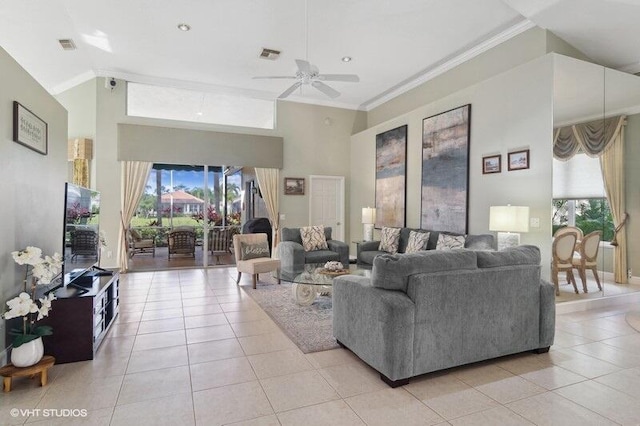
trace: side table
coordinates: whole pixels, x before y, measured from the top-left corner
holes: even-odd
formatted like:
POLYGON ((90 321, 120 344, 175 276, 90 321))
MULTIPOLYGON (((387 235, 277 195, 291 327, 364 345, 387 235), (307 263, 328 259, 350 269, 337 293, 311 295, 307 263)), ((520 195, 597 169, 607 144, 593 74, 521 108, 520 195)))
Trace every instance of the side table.
POLYGON ((37 364, 27 367, 17 367, 10 363, 0 368, 0 375, 4 377, 4 392, 11 392, 12 377, 34 376, 40 372, 40 380, 41 386, 46 386, 48 379, 48 370, 55 364, 55 357, 46 354, 37 364))

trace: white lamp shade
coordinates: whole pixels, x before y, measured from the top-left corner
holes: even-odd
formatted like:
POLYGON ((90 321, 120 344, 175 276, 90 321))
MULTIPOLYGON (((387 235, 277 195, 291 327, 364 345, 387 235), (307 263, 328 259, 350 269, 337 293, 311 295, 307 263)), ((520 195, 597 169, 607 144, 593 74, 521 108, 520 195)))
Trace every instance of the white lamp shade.
POLYGON ((365 224, 371 224, 375 223, 376 215, 376 210, 375 208, 365 207, 367 208, 362 208, 362 223, 365 224))
POLYGON ((513 232, 529 232, 529 206, 511 206, 490 206, 490 222, 489 227, 490 231, 513 232))

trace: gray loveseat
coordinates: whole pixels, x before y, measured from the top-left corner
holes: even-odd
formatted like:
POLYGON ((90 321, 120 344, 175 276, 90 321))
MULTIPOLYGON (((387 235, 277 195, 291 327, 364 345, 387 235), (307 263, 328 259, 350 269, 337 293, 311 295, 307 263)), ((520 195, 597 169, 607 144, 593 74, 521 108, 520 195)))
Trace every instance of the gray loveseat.
POLYGON ((535 246, 521 246, 501 251, 472 251, 468 250, 432 251, 399 255, 379 255, 374 261, 371 277, 344 275, 333 280, 333 333, 339 343, 349 349, 380 373, 383 380, 393 387, 405 384, 414 376, 488 359, 531 350, 546 352, 553 343, 555 327, 555 307, 554 286, 540 279, 540 251, 535 246))
POLYGON ((328 248, 327 250, 317 250, 305 252, 302 245, 302 241, 300 232, 300 228, 282 228, 281 240, 277 248, 278 256, 281 262, 282 268, 286 270, 296 270, 302 267, 306 264, 315 263, 324 263, 330 261, 340 261, 345 265, 349 265, 349 248, 347 244, 341 241, 332 239, 331 235, 332 231, 332 227, 325 227, 324 230, 328 248))
MULTIPOLYGON (((380 241, 371 241, 367 242, 359 242, 357 249, 357 262, 359 266, 371 266, 375 257, 381 254, 388 254, 387 252, 379 250, 380 241)), ((430 232, 430 234, 427 246, 427 250, 435 250, 439 234, 442 233, 450 235, 463 235, 454 233, 408 228, 401 228, 398 253, 405 253, 409 237, 411 231, 422 232, 430 232)), ((465 248, 473 250, 495 250, 495 245, 494 236, 491 234, 480 234, 476 235, 470 234, 466 236, 465 244, 465 248)))

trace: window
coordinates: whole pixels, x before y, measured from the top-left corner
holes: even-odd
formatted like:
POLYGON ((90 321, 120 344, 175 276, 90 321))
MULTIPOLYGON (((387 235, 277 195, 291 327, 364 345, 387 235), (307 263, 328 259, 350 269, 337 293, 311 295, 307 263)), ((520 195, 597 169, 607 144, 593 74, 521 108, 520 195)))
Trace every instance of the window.
POLYGON ((553 234, 559 228, 565 226, 574 226, 580 228, 585 235, 596 230, 603 231, 603 241, 610 241, 613 237, 614 224, 608 202, 606 198, 599 159, 590 157, 583 153, 579 153, 566 162, 553 159, 553 211, 552 226, 553 234))
POLYGON ((129 82, 127 86, 127 115, 132 116, 185 121, 269 129, 274 129, 274 101, 228 94, 215 93, 158 86, 129 82))

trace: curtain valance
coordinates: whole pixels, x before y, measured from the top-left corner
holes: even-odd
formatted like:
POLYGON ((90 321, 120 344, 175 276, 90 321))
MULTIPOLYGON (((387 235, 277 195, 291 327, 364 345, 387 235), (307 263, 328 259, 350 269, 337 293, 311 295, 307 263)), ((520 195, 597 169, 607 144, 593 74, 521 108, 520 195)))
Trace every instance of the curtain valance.
POLYGON ((554 129, 554 143, 553 154, 555 158, 561 161, 567 161, 580 151, 591 157, 599 157, 612 143, 618 135, 625 122, 626 116, 617 116, 604 119, 554 129))

